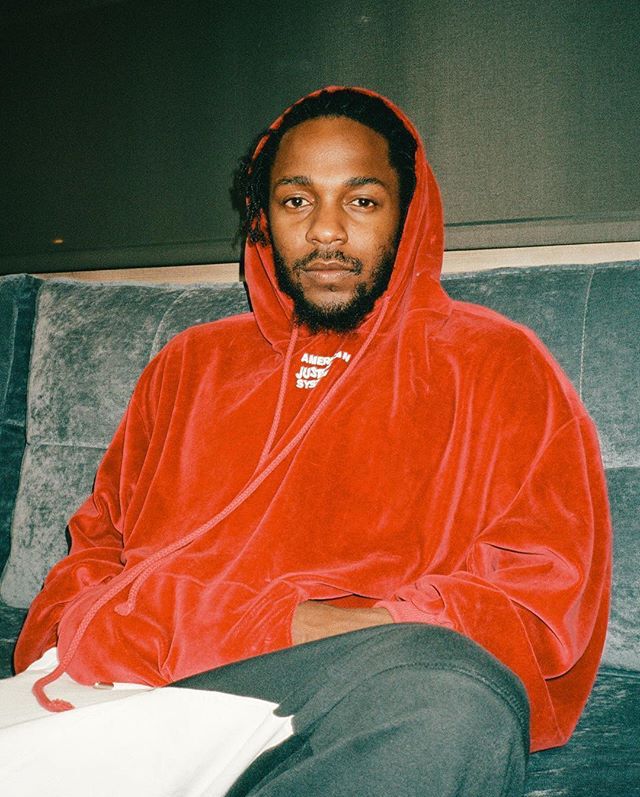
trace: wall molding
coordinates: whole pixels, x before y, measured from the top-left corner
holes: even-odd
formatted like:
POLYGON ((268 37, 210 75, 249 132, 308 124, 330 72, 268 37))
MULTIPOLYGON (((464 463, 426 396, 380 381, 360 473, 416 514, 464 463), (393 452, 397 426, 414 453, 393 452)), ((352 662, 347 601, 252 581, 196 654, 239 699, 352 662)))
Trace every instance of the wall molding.
POLYGON ((589 264, 640 260, 640 241, 623 241, 625 242, 576 244, 568 245, 548 245, 524 247, 445 251, 443 269, 443 273, 456 273, 466 271, 477 271, 497 268, 589 264))
MULTIPOLYGON (((442 273, 455 273, 513 267, 517 268, 537 266, 586 264, 640 260, 640 241, 627 242, 547 246, 445 251, 442 273)), ((43 278, 61 278, 97 282, 127 281, 178 284, 235 282, 239 279, 239 263, 213 263, 175 266, 163 266, 82 271, 38 273, 34 275, 43 278)))

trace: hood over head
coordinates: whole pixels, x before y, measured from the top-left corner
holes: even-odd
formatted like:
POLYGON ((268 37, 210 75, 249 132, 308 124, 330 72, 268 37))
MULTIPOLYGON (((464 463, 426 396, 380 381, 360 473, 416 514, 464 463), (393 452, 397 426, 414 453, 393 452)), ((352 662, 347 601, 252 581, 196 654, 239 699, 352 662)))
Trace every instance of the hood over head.
MULTIPOLYGON (((373 310, 361 324, 356 332, 368 332, 384 307, 385 316, 380 327, 381 332, 388 329, 418 312, 426 321, 429 316, 440 321, 449 314, 451 302, 440 285, 444 238, 443 216, 439 189, 432 171, 427 161, 421 138, 412 123, 390 100, 368 89, 348 87, 348 90, 379 98, 395 113, 416 141, 415 165, 416 187, 407 211, 390 281, 386 291, 376 302, 373 310)), ((266 243, 254 243, 247 239, 244 254, 244 269, 255 317, 262 334, 278 351, 284 347, 291 334, 294 313, 292 300, 279 288, 275 270, 272 246, 269 241, 267 220, 262 213, 260 221, 261 229, 266 235, 266 243)), ((337 92, 347 87, 331 86, 314 92, 299 100, 274 121, 257 145, 253 157, 254 161, 264 146, 270 132, 277 129, 292 109, 302 101, 325 92, 337 92)))

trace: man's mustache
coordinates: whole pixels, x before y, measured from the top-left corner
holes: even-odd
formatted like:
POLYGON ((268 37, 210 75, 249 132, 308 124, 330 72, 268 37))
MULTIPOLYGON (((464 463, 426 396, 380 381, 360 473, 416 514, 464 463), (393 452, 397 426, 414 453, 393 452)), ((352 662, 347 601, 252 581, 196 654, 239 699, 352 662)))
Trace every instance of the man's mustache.
POLYGON ((322 251, 315 249, 307 255, 292 262, 292 269, 294 272, 306 268, 310 263, 319 261, 334 262, 339 262, 344 264, 357 274, 361 273, 363 268, 363 263, 360 259, 348 256, 339 250, 327 251, 322 251))

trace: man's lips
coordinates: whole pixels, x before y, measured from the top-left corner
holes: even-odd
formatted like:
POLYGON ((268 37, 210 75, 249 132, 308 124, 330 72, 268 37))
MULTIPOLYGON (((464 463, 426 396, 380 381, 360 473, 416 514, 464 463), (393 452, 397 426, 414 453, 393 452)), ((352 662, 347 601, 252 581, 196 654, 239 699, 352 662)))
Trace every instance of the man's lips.
POLYGON ((322 252, 318 250, 314 250, 293 263, 293 272, 318 276, 324 273, 327 277, 361 273, 363 266, 362 262, 358 258, 350 257, 339 251, 328 252, 328 251, 322 252))
POLYGON ((335 290, 342 285, 351 285, 354 276, 358 273, 358 269, 347 263, 340 261, 313 261, 305 266, 299 271, 302 279, 307 281, 312 285, 323 286, 331 290, 335 290))
POLYGON ((315 273, 322 272, 354 272, 356 269, 341 261, 313 261, 302 268, 301 270, 305 272, 311 272, 315 273))

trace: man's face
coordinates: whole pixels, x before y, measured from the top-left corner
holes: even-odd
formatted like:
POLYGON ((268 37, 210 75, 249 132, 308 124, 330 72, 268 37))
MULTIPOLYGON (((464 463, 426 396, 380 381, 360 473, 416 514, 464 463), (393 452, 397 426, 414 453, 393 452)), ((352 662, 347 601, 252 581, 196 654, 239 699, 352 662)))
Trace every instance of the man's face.
POLYGON ((312 330, 329 329, 343 332, 356 328, 372 308, 376 298, 385 290, 393 267, 400 216, 398 175, 390 164, 386 139, 368 127, 348 118, 319 117, 299 124, 283 136, 272 169, 270 183, 269 222, 278 279, 281 289, 293 298, 298 321, 308 323, 312 330))

